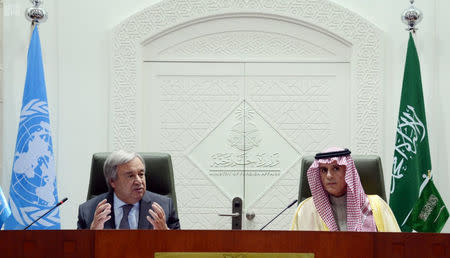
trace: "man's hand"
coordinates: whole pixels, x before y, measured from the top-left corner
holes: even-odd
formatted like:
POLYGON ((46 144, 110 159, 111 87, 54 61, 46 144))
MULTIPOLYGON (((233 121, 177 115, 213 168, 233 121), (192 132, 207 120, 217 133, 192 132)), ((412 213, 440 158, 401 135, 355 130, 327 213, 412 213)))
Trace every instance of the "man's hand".
POLYGON ((93 222, 91 224, 90 229, 100 230, 104 229, 104 223, 110 219, 111 218, 110 213, 111 215, 111 204, 107 203, 107 202, 106 198, 99 203, 98 204, 95 211, 94 216, 93 222))
POLYGON ((169 228, 167 227, 165 215, 164 211, 161 206, 157 203, 153 201, 152 207, 153 208, 148 210, 148 211, 150 215, 146 217, 148 221, 152 224, 154 229, 159 230, 168 230, 169 228))

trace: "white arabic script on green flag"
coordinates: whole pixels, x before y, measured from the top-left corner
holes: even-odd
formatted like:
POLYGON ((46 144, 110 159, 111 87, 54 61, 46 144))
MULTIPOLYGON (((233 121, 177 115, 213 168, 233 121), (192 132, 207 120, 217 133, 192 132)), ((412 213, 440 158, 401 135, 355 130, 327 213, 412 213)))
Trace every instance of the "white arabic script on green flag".
POLYGON ((398 120, 396 132, 396 137, 391 182, 390 197, 389 204, 403 232, 412 232, 411 224, 406 222, 417 202, 419 198, 420 191, 427 185, 428 171, 431 171, 431 164, 425 111, 419 60, 412 33, 410 33, 409 38, 404 73, 398 120))
POLYGON ((426 185, 422 191, 418 200, 417 200, 413 210, 405 223, 416 231, 421 232, 440 232, 444 226, 446 222, 449 217, 449 213, 441 197, 434 184, 432 179, 427 179, 426 185))

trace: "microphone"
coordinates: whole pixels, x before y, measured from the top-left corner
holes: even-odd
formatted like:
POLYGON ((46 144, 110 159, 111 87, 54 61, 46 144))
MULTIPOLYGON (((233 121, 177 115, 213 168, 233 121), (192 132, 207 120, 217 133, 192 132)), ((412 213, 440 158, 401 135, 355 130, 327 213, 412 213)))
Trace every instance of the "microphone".
POLYGON ((40 217, 35 220, 30 224, 23 229, 24 230, 26 230, 36 222, 46 215, 53 210, 62 204, 69 199, 66 197, 64 198, 53 207, 44 214, 40 216, 40 217))
POLYGON ((271 220, 265 225, 259 230, 263 230, 266 227, 279 216, 285 211, 295 204, 298 201, 296 200, 295 200, 291 203, 284 209, 279 213, 271 220))

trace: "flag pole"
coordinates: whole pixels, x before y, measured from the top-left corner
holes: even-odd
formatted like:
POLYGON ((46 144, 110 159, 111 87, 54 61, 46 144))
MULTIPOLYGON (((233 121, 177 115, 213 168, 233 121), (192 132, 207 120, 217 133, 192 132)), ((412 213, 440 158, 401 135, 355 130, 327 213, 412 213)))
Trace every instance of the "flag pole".
MULTIPOLYGON (((27 67, 16 142, 9 193, 9 202, 11 210, 11 214, 5 222, 5 229, 22 229, 36 218, 43 215, 57 203, 58 197, 56 179, 56 162, 54 158, 53 145, 50 122, 50 118, 47 95, 40 39, 37 25, 47 20, 47 14, 45 10, 39 7, 43 0, 31 0, 33 7, 27 9, 25 13, 33 28, 27 55, 27 67)), ((33 225, 33 229, 61 229, 59 209, 55 209, 33 225)))
POLYGON ((406 31, 408 31, 409 36, 403 80, 400 101, 398 120, 396 131, 393 165, 392 171, 389 203, 402 231, 409 232, 412 230, 409 226, 405 224, 410 215, 419 195, 419 189, 423 181, 422 175, 431 168, 431 162, 429 158, 428 143, 428 133, 426 127, 425 108, 423 102, 423 97, 420 70, 420 65, 414 40, 414 36, 417 29, 417 25, 423 18, 422 12, 414 6, 414 0, 410 0, 410 6, 402 13, 401 18, 402 22, 407 25, 406 31), (416 123, 421 126, 410 128, 408 125, 412 123, 416 123))
POLYGON ((414 1, 410 0, 411 6, 402 13, 402 20, 407 26, 409 36, 400 102, 393 161, 389 204, 403 232, 440 232, 449 217, 449 213, 440 195, 433 182, 427 127, 420 69, 420 64, 413 36, 417 30, 416 25, 421 21, 423 16, 420 10, 413 6, 414 1))

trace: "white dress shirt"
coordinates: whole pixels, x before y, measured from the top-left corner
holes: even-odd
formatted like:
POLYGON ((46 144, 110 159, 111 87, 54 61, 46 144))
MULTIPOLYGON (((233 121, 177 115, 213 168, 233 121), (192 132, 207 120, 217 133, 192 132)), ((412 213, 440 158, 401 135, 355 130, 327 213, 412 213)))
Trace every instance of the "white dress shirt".
MULTIPOLYGON (((114 195, 114 203, 113 205, 114 209, 115 221, 116 229, 119 229, 120 222, 122 218, 123 214, 123 210, 122 206, 126 204, 116 196, 115 192, 114 195)), ((138 227, 139 211, 139 207, 140 205, 138 201, 137 203, 133 204, 133 208, 131 209, 129 213, 128 218, 130 229, 137 229, 138 227)))

